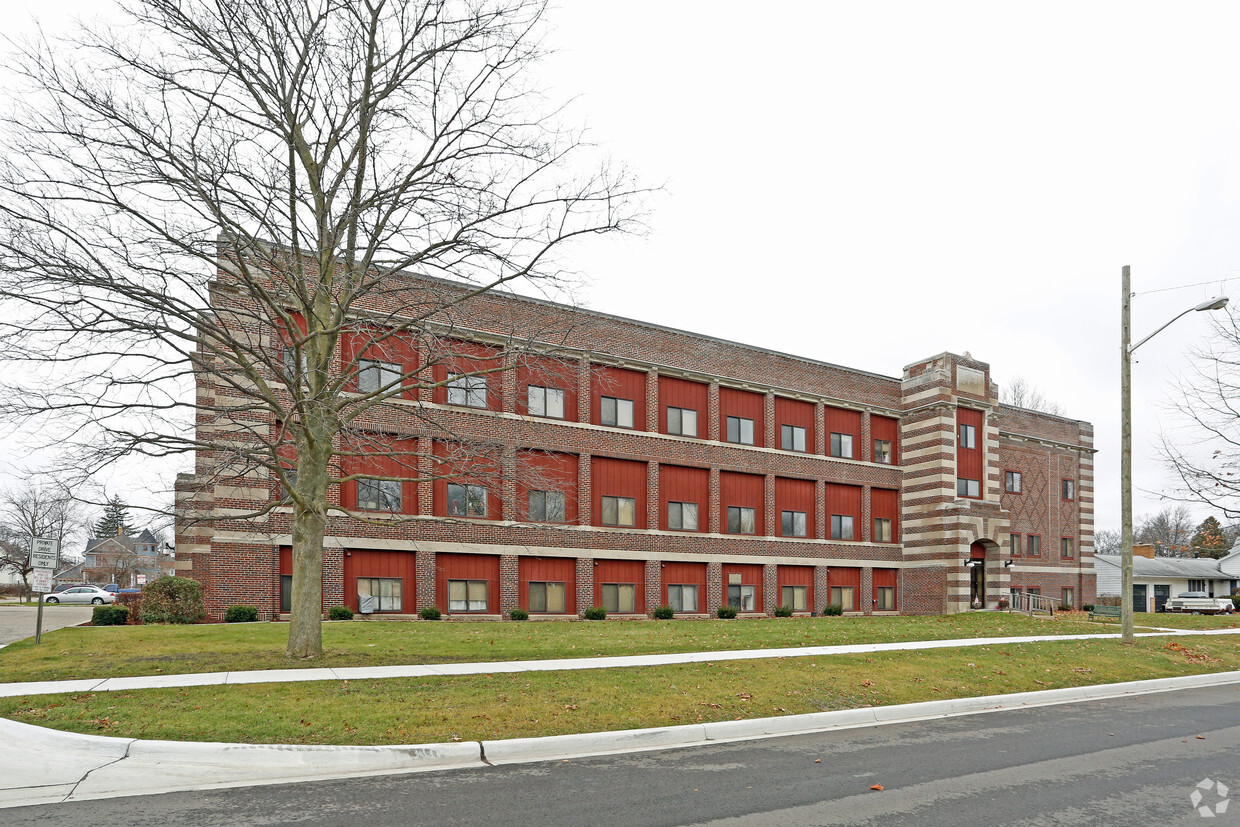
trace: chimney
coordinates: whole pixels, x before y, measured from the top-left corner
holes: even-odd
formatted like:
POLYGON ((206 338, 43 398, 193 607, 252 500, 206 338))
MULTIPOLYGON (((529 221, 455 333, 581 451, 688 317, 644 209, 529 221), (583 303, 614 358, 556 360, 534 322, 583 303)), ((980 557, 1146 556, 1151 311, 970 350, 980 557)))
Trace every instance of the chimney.
POLYGON ((1133 555, 1153 559, 1155 558, 1155 545, 1151 544, 1133 544, 1133 555))

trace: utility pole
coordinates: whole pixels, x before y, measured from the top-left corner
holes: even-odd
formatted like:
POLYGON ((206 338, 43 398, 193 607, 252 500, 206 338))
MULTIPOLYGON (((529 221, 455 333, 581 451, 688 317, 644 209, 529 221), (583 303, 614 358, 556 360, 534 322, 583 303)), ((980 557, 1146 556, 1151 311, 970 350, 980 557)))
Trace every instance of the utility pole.
POLYGON ((1130 645, 1134 644, 1133 566, 1132 467, 1131 400, 1131 353, 1130 349, 1131 333, 1130 305, 1131 301, 1130 266, 1125 264, 1122 269, 1121 368, 1121 517, 1122 523, 1121 604, 1121 639, 1123 644, 1130 645))

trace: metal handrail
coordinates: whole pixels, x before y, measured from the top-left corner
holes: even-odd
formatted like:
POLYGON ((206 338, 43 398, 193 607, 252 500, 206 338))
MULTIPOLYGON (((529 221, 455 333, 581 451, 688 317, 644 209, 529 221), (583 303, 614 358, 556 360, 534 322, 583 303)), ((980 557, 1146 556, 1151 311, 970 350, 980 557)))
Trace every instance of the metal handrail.
POLYGON ((1053 616, 1057 603, 1051 598, 1044 595, 1023 592, 1011 595, 1011 610, 1023 612, 1032 615, 1036 612, 1044 612, 1053 616))

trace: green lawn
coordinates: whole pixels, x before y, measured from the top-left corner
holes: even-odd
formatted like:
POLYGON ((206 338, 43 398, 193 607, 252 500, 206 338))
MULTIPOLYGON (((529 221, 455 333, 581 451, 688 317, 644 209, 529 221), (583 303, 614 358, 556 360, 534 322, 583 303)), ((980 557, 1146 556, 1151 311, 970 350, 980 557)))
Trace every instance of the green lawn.
MULTIPOLYGON (((1240 669, 1240 649, 1231 638, 1142 638, 1131 648, 1112 640, 1037 643, 881 654, 718 662, 657 667, 427 678, 241 685, 0 698, 0 716, 69 731, 155 739, 292 744, 404 744, 538 736, 762 717, 1133 680, 1240 669)), ((661 624, 616 624, 659 628, 661 624)))
POLYGON ((178 626, 72 627, 47 633, 37 648, 31 638, 0 649, 0 682, 267 669, 471 662, 793 647, 875 642, 1109 632, 1102 624, 1070 623, 1003 613, 966 613, 954 615, 919 617, 746 619, 729 621, 553 622, 416 622, 350 621, 323 624, 325 657, 310 661, 288 659, 283 653, 289 626, 277 623, 178 626))

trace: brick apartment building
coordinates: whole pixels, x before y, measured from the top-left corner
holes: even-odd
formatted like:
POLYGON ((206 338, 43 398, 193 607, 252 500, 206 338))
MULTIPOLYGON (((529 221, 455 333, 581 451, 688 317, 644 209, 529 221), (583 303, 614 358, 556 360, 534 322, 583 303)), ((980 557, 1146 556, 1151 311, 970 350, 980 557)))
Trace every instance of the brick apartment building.
MULTIPOLYGON (((769 614, 782 604, 808 614, 840 602, 846 612, 925 614, 963 611, 977 600, 990 607, 1013 591, 1034 592, 1078 605, 1094 599, 1092 426, 1088 423, 1000 404, 988 364, 949 352, 914 361, 890 377, 544 301, 485 294, 470 324, 451 326, 446 358, 431 360, 415 341, 399 342, 372 359, 345 335, 340 362, 363 383, 383 380, 385 370, 421 365, 435 383, 389 401, 365 425, 412 458, 408 474, 381 452, 349 459, 348 472, 409 479, 357 480, 333 486, 324 565, 323 603, 410 617, 431 604, 451 616, 502 618, 518 606, 536 616, 578 616, 590 606, 606 606, 610 616, 643 616, 666 604, 685 616, 710 615, 729 601, 744 613, 769 614), (555 359, 540 353, 539 332, 555 329, 555 359)), ((287 611, 291 578, 291 516, 277 481, 260 469, 240 479, 215 479, 211 457, 200 452, 195 473, 178 480, 177 569, 203 582, 213 617, 233 603, 252 604, 273 618, 287 611)), ((227 393, 204 373, 199 377, 198 399, 211 403, 227 393)), ((199 415, 199 429, 221 427, 209 416, 199 415)), ((217 284, 216 306, 233 301, 217 284)))

